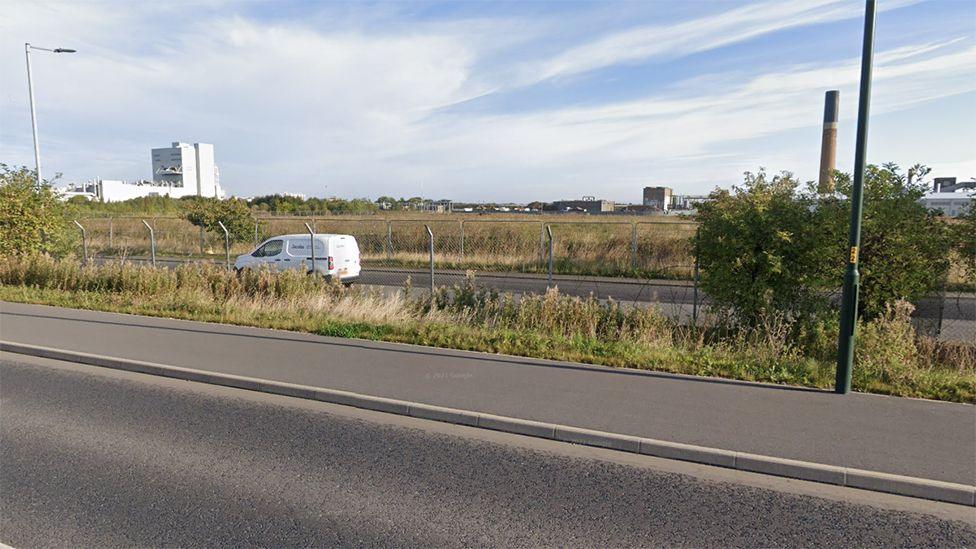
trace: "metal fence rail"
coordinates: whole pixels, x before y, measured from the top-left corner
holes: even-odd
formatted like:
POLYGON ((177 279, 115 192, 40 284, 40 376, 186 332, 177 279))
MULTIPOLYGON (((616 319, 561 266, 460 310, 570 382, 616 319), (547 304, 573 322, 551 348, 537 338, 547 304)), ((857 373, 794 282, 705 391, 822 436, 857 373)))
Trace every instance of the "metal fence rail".
MULTIPOLYGON (((429 288, 459 284, 472 271, 481 284, 516 293, 538 293, 555 286, 565 293, 614 299, 643 306, 655 305, 664 313, 691 324, 699 324, 709 308, 707 296, 698 288, 699 272, 695 249, 697 224, 686 220, 589 220, 529 217, 524 219, 440 218, 416 219, 412 218, 263 216, 243 235, 208 233, 176 216, 119 217, 80 218, 85 231, 83 256, 99 258, 150 258, 219 261, 231 265, 233 255, 249 253, 264 239, 283 234, 327 233, 350 234, 359 242, 363 268, 362 283, 401 287, 409 280, 414 287, 429 288)), ((973 343, 976 339, 976 291, 941 291, 916 303, 916 324, 918 331, 938 338, 973 343)))

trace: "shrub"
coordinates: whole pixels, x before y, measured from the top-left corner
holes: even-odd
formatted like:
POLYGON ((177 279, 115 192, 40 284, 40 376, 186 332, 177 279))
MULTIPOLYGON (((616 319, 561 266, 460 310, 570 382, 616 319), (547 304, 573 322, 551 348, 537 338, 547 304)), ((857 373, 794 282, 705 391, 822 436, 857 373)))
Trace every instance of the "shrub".
POLYGON ((919 354, 915 342, 915 333, 910 321, 910 316, 914 308, 909 302, 899 301, 885 307, 884 312, 872 320, 862 323, 858 333, 858 343, 855 348, 854 385, 862 387, 871 382, 896 385, 910 383, 919 361, 919 354))
POLYGON ((36 253, 62 254, 68 251, 73 241, 73 234, 67 218, 67 205, 59 200, 49 184, 36 185, 34 171, 25 167, 13 168, 0 163, 0 257, 36 253))
MULTIPOLYGON (((799 193, 796 180, 787 172, 769 179, 762 169, 757 174, 747 173, 744 185, 711 193, 712 201, 699 206, 700 236, 697 247, 702 274, 701 285, 717 307, 744 327, 757 327, 766 312, 778 311, 791 320, 802 320, 798 328, 817 317, 827 303, 827 296, 839 288, 848 254, 847 243, 852 183, 849 174, 836 173, 837 196, 817 197, 815 192, 799 193)), ((972 233, 961 227, 955 234, 937 212, 928 211, 919 201, 927 187, 920 177, 910 182, 894 164, 867 167, 864 184, 864 209, 859 253, 861 281, 859 310, 868 320, 884 313, 888 305, 900 300, 915 301, 945 284, 954 245, 961 254, 972 250, 972 233)), ((923 168, 914 168, 913 175, 928 173, 923 168)))
POLYGON ((959 217, 956 224, 952 228, 952 238, 956 252, 961 259, 961 263, 966 272, 965 275, 970 284, 976 284, 976 196, 970 200, 968 212, 964 215, 959 217))
POLYGON ((711 194, 712 201, 699 205, 700 234, 696 244, 701 270, 701 285, 717 308, 744 325, 755 328, 771 312, 776 311, 792 318, 808 316, 824 304, 824 297, 818 290, 824 286, 828 270, 830 245, 820 227, 812 200, 796 196, 798 183, 788 171, 771 178, 761 168, 756 174, 746 172, 744 185, 733 187, 732 191, 718 190, 711 194))
MULTIPOLYGON (((952 250, 952 236, 948 225, 939 213, 927 210, 919 201, 926 191, 927 186, 920 177, 910 182, 894 163, 881 166, 867 166, 864 182, 864 204, 859 267, 861 278, 859 309, 869 319, 885 313, 888 306, 899 300, 915 301, 945 284, 952 250)), ((841 281, 846 257, 852 183, 850 175, 838 172, 835 177, 839 196, 821 201, 818 205, 818 223, 834 242, 824 256, 831 258, 834 267, 829 281, 837 283, 841 281)))
POLYGON ((182 216, 193 224, 215 234, 223 238, 224 234, 218 222, 222 222, 227 228, 231 242, 245 242, 252 239, 254 232, 254 219, 246 203, 242 200, 234 198, 223 200, 212 198, 197 198, 188 201, 182 216))

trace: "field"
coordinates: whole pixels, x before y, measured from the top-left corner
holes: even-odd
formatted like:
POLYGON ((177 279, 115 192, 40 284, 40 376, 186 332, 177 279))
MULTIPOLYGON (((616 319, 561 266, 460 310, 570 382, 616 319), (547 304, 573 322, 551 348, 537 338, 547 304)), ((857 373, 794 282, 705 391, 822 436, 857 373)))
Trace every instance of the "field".
MULTIPOLYGON (((691 278, 694 268, 693 247, 696 225, 690 221, 664 216, 650 220, 646 217, 532 216, 480 216, 448 214, 426 218, 406 215, 390 217, 262 217, 255 223, 254 234, 240 235, 247 241, 232 244, 231 255, 250 252, 255 244, 272 235, 307 232, 305 223, 313 225, 316 232, 352 234, 360 244, 365 266, 424 267, 429 266, 429 238, 424 225, 429 226, 433 234, 435 267, 442 269, 523 272, 542 272, 548 269, 549 245, 547 227, 552 233, 553 268, 556 273, 647 278, 691 278)), ((150 245, 149 232, 139 217, 79 219, 88 232, 90 254, 104 256, 148 256, 150 245)), ((183 257, 224 256, 223 237, 202 232, 185 220, 174 217, 156 217, 145 219, 154 228, 157 255, 183 257)))

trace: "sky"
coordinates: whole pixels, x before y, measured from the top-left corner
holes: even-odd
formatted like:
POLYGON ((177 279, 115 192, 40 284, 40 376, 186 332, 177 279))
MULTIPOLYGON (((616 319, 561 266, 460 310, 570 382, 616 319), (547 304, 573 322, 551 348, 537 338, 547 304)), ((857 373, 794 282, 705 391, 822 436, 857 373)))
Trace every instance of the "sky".
MULTIPOLYGON (((213 143, 223 188, 237 197, 286 192, 338 197, 419 196, 467 201, 546 201, 592 196, 637 204, 644 186, 670 186, 676 194, 700 194, 739 183, 745 170, 791 171, 804 181, 817 178, 825 90, 840 89, 841 116, 838 134, 838 169, 852 170, 864 3, 852 0, 517 2, 342 2, 276 1, 58 2, 4 0, 0 26, 0 163, 34 166, 23 44, 76 48, 76 54, 32 53, 43 174, 63 173, 62 181, 151 178, 150 149, 176 141, 213 143)), ((969 0, 879 0, 867 161, 932 166, 932 176, 976 177, 976 2, 969 0)))

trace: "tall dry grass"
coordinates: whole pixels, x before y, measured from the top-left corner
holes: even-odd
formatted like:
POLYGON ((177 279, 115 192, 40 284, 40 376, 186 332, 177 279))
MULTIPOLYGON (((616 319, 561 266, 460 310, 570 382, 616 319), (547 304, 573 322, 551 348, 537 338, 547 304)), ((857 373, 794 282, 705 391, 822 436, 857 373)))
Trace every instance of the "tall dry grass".
MULTIPOLYGON (((257 219, 254 234, 244 235, 250 242, 232 244, 231 254, 236 255, 250 252, 255 244, 271 236, 306 232, 305 223, 313 224, 316 232, 350 234, 357 237, 365 266, 421 269, 429 264, 429 243, 425 225, 430 226, 434 236, 435 267, 440 269, 473 270, 488 272, 541 272, 547 269, 549 252, 546 227, 552 228, 554 269, 561 274, 671 278, 690 278, 694 263, 692 242, 696 225, 681 220, 651 221, 640 218, 584 218, 580 216, 537 216, 476 218, 454 215, 428 219, 404 216, 387 219, 344 217, 266 217, 257 219)), ((139 217, 81 219, 88 231, 90 254, 108 257, 149 255, 151 236, 139 217)), ((205 233, 185 220, 171 217, 146 218, 154 229, 157 256, 220 256, 225 252, 222 236, 205 233)))
MULTIPOLYGON (((432 295, 423 291, 352 288, 295 272, 250 271, 236 274, 214 266, 193 264, 167 270, 119 263, 94 266, 36 256, 0 260, 0 298, 32 302, 258 326, 545 358, 820 387, 828 387, 832 381, 832 342, 836 340, 836 326, 814 326, 805 334, 785 318, 773 315, 758 328, 747 331, 718 326, 695 329, 679 325, 655 310, 562 295, 553 290, 543 295, 515 296, 479 287, 473 275, 452 288, 440 288, 432 295)), ((909 306, 898 304, 885 316, 861 326, 854 388, 876 392, 969 402, 976 398, 976 346, 954 346, 916 335, 910 325, 909 306)))

